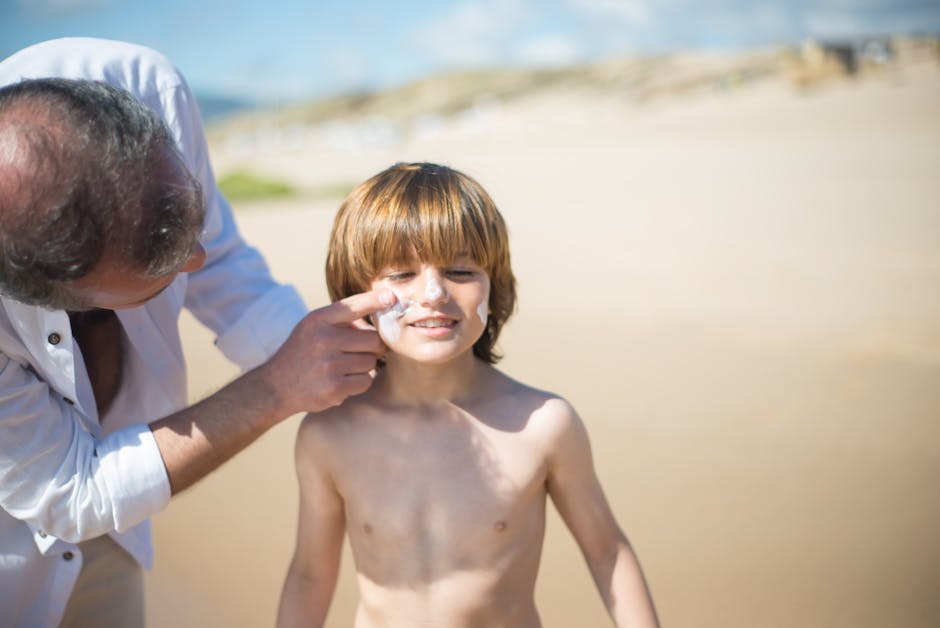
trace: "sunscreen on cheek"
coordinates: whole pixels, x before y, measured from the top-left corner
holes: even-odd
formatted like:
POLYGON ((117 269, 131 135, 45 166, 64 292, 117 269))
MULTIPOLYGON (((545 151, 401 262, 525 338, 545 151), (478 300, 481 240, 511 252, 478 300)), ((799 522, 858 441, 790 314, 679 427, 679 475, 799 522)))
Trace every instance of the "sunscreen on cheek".
POLYGON ((488 318, 488 305, 487 300, 483 300, 478 306, 476 311, 478 315, 484 326, 487 324, 488 318))
POLYGON ((411 305, 410 301, 403 299, 397 295, 399 299, 394 305, 378 313, 377 318, 377 325, 380 336, 388 343, 394 343, 398 341, 401 335, 401 329, 398 321, 406 314, 411 305))

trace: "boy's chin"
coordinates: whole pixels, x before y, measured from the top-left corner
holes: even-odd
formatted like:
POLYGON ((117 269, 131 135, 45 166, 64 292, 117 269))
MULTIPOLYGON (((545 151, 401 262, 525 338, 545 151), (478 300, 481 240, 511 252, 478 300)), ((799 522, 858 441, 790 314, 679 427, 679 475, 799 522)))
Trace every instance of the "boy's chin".
POLYGON ((458 351, 448 348, 442 347, 400 348, 392 346, 389 357, 392 364, 397 361, 430 366, 443 366, 453 362, 473 357, 472 346, 464 350, 458 351))

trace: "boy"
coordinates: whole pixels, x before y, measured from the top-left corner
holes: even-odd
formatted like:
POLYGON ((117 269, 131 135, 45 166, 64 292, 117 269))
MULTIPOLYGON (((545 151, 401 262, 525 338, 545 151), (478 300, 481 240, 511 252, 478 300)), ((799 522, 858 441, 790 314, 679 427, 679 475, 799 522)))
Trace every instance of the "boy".
POLYGON ((659 625, 639 564, 610 510, 593 469, 588 438, 581 420, 563 399, 518 383, 495 369, 494 343, 515 306, 515 280, 511 271, 506 226, 489 196, 473 179, 446 167, 430 164, 397 164, 358 186, 344 201, 334 222, 326 270, 331 299, 388 286, 399 301, 372 321, 390 350, 369 391, 327 411, 305 417, 298 434, 296 456, 300 501, 297 547, 282 591, 278 626, 322 626, 334 590, 344 532, 349 534, 361 591, 355 627, 540 627, 533 598, 545 524, 545 496, 549 495, 582 550, 601 596, 618 627, 659 625))

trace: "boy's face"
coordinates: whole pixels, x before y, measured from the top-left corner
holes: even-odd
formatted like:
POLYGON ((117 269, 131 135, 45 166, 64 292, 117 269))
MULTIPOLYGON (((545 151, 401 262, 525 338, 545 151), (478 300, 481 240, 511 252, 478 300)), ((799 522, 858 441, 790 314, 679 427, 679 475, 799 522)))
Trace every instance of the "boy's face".
POLYGON ((372 283, 371 288, 388 287, 398 296, 399 302, 390 310, 377 314, 375 322, 380 334, 393 353, 424 363, 439 364, 447 362, 472 350, 474 344, 484 332, 489 311, 490 280, 485 271, 469 256, 459 256, 453 263, 443 266, 415 260, 385 268, 372 283))

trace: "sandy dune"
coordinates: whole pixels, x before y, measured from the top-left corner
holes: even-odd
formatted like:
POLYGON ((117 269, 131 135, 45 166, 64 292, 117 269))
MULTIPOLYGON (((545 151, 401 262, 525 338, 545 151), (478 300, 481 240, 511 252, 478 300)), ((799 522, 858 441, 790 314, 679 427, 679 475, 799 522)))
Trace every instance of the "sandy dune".
MULTIPOLYGON (((457 121, 440 123, 409 139, 349 145, 309 138, 305 143, 246 154, 214 147, 217 170, 246 166, 310 185, 359 180, 397 160, 428 160, 446 162, 477 177, 490 190, 508 220, 521 297, 519 313, 505 329, 503 369, 526 382, 564 394, 579 409, 591 432, 597 467, 608 496, 645 566, 664 625, 700 627, 935 626, 940 606, 940 234, 940 67, 923 62, 886 75, 838 82, 804 94, 779 81, 642 105, 573 93, 483 108, 457 121)), ((157 564, 147 581, 150 625, 252 627, 273 624, 279 589, 293 544, 296 504, 291 456, 296 418, 278 427, 236 460, 178 499, 155 522, 157 564)), ((244 235, 266 253, 277 278, 297 284, 311 305, 325 303, 322 268, 329 226, 337 203, 299 199, 238 208, 244 235)), ((561 628, 610 625, 585 566, 563 526, 552 518, 537 588, 544 625, 561 628)), ((185 322, 192 397, 200 397, 234 374, 196 323, 185 322)), ((329 626, 349 626, 356 595, 348 553, 329 626)))

